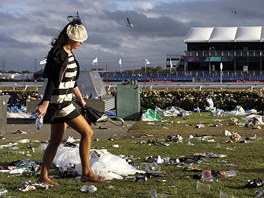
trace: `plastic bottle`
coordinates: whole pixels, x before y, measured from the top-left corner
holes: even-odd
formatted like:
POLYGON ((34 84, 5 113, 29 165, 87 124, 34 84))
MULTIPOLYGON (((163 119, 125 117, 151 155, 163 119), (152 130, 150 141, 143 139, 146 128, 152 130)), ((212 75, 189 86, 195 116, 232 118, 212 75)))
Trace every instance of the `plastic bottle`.
POLYGON ((236 176, 237 170, 231 170, 227 171, 223 171, 222 170, 221 175, 224 175, 222 176, 226 178, 229 177, 236 176))
POLYGON ((36 126, 38 130, 42 130, 41 129, 43 125, 43 116, 38 116, 40 117, 36 118, 36 126))

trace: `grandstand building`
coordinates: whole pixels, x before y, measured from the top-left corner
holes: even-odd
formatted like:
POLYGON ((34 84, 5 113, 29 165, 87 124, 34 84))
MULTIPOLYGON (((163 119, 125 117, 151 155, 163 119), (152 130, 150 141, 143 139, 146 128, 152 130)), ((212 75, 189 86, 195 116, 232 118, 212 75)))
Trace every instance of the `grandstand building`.
POLYGON ((248 72, 252 71, 261 72, 264 67, 264 27, 260 26, 251 26, 249 27, 194 27, 189 30, 184 40, 187 45, 187 50, 183 56, 167 55, 167 68, 172 66, 172 61, 177 61, 177 65, 173 65, 177 70, 188 71, 205 71, 209 72, 220 71, 221 62, 223 66, 222 71, 241 72, 248 72))

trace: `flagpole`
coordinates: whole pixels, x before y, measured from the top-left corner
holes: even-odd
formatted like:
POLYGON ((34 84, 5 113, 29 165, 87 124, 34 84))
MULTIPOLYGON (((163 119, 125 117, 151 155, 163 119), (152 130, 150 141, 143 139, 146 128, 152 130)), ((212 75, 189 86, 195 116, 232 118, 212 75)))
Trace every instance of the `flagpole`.
POLYGON ((145 76, 147 72, 147 64, 151 63, 145 58, 145 76))
POLYGON ((172 60, 170 58, 170 75, 172 71, 172 66, 173 68, 172 64, 172 60))
MULTIPOLYGON (((119 65, 119 72, 122 73, 122 59, 119 59, 118 63, 119 65)), ((117 70, 118 72, 118 69, 117 70)))

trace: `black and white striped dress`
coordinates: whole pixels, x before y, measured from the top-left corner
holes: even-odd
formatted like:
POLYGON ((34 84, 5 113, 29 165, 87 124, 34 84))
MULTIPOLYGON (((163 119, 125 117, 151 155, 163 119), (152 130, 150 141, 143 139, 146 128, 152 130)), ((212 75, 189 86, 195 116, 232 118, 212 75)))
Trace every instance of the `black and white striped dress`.
POLYGON ((68 64, 66 68, 64 73, 63 78, 58 87, 53 90, 50 102, 50 105, 57 105, 59 109, 56 113, 52 122, 53 123, 59 123, 68 121, 80 115, 80 114, 76 109, 76 107, 72 104, 73 94, 72 90, 76 85, 77 65, 74 56, 71 54, 69 54, 68 59, 68 64))

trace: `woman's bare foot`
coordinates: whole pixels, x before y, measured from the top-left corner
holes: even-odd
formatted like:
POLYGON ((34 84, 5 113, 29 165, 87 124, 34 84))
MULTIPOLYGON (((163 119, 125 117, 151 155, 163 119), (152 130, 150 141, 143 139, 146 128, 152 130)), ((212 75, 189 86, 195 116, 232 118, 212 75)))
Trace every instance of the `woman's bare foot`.
POLYGON ((91 176, 87 176, 83 175, 82 177, 81 175, 81 182, 87 182, 100 183, 104 181, 105 179, 105 177, 95 175, 91 176))
POLYGON ((54 181, 49 178, 39 178, 37 182, 39 183, 43 183, 48 184, 54 186, 59 186, 59 183, 58 183, 54 181))

